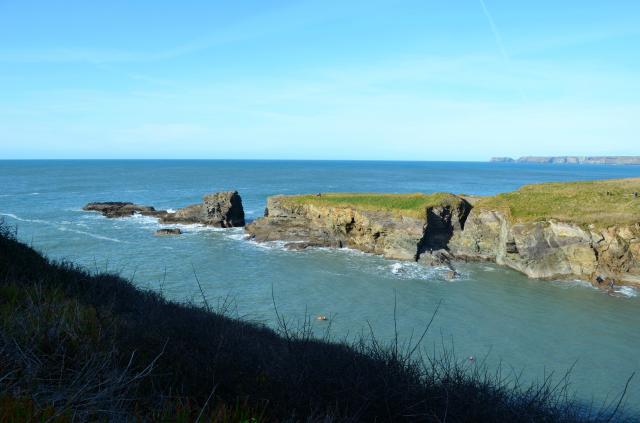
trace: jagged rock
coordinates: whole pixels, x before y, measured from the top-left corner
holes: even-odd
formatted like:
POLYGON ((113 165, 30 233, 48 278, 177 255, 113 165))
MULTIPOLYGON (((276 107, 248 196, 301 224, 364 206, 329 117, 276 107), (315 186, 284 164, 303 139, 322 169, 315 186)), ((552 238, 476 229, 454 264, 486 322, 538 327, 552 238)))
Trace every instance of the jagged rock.
POLYGON ((178 228, 164 228, 156 231, 155 234, 157 236, 178 235, 182 234, 182 231, 178 228))
MULTIPOLYGON (((461 229, 462 223, 471 206, 460 197, 459 206, 437 206, 425 211, 425 218, 401 216, 388 211, 362 209, 326 205, 302 204, 288 201, 286 196, 269 197, 265 217, 258 219, 246 226, 245 230, 257 241, 304 241, 308 246, 341 247, 348 247, 394 259, 415 261, 424 250, 444 245, 453 232, 461 229)), ((291 248, 301 249, 302 246, 291 244, 291 248)))
POLYGON ((131 216, 137 213, 145 215, 154 215, 158 212, 153 207, 140 205, 129 202, 92 202, 84 206, 82 210, 89 211, 96 211, 109 218, 114 218, 131 216))
POLYGON ((241 226, 245 224, 243 207, 241 198, 237 191, 231 191, 211 194, 204 196, 202 204, 191 205, 178 210, 174 213, 169 213, 164 210, 156 210, 152 207, 139 205, 127 202, 113 202, 89 203, 82 209, 90 211, 97 211, 110 218, 131 216, 137 213, 148 216, 158 217, 162 223, 203 224, 209 226, 221 227, 225 228, 241 226))
POLYGON ((490 210, 477 210, 473 209, 466 220, 464 231, 455 232, 448 245, 449 250, 456 259, 489 260, 519 271, 530 277, 547 279, 575 277, 593 281, 595 286, 601 286, 596 281, 598 276, 604 279, 609 278, 625 284, 640 285, 640 225, 618 226, 605 229, 597 229, 593 226, 586 228, 571 223, 559 222, 553 220, 537 222, 512 224, 501 212, 490 210))
POLYGON ((451 263, 453 257, 449 251, 445 249, 439 249, 441 250, 429 251, 423 252, 418 259, 418 263, 423 264, 427 266, 446 266, 452 268, 451 263))
POLYGON ((327 247, 340 248, 343 246, 339 243, 333 244, 334 245, 323 244, 319 244, 311 242, 298 241, 296 242, 291 242, 284 244, 284 248, 291 251, 299 251, 314 247, 327 247))
POLYGON ((191 205, 176 211, 176 213, 166 214, 161 217, 162 223, 198 223, 223 228, 245 226, 244 213, 241 198, 237 191, 230 191, 211 194, 204 196, 202 204, 191 205))

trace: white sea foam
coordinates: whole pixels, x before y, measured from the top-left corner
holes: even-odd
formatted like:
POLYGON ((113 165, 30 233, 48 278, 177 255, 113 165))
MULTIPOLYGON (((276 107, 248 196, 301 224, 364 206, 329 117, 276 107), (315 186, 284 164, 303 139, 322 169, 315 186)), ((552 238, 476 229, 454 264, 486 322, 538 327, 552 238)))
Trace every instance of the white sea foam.
POLYGON ((272 241, 258 242, 254 240, 249 240, 248 243, 256 247, 271 250, 290 251, 284 246, 290 242, 280 241, 272 241))
POLYGON ((632 287, 626 286, 620 286, 622 287, 617 287, 614 291, 615 293, 620 295, 621 296, 629 298, 637 297, 638 293, 636 289, 632 287))
MULTIPOLYGON (((446 275, 452 270, 445 266, 437 266, 433 267, 427 266, 413 262, 395 262, 391 264, 379 267, 380 270, 388 271, 396 278, 411 280, 419 280, 440 281, 444 280, 451 281, 446 275)), ((465 273, 459 273, 455 280, 467 279, 468 275, 465 273)))
POLYGON ((0 213, 0 215, 8 217, 12 219, 24 222, 35 223, 46 224, 50 225, 53 223, 44 220, 38 219, 33 219, 23 218, 11 213, 0 213))
POLYGON ((158 219, 154 217, 150 216, 146 216, 138 213, 134 213, 132 216, 124 217, 124 221, 132 221, 136 223, 136 224, 140 224, 148 226, 153 226, 158 225, 158 219))
POLYGON ((244 233, 230 233, 226 235, 227 237, 227 238, 240 241, 245 240, 247 240, 249 237, 250 236, 244 233))
POLYGON ((576 287, 583 288, 587 288, 596 290, 599 289, 595 287, 587 281, 579 279, 574 279, 572 280, 560 280, 552 281, 553 285, 560 288, 567 289, 576 287))
POLYGON ((33 219, 23 218, 11 213, 0 213, 0 215, 9 217, 15 220, 24 222, 44 224, 44 225, 51 226, 58 230, 65 232, 72 232, 85 235, 97 239, 106 240, 120 243, 124 241, 117 239, 104 236, 93 233, 70 228, 64 225, 72 224, 71 222, 65 221, 59 223, 56 223, 39 219, 33 219))
POLYGON ((97 239, 110 241, 120 243, 126 242, 119 239, 104 236, 89 232, 74 229, 68 228, 61 226, 57 226, 56 229, 66 232, 71 232, 81 234, 97 239))

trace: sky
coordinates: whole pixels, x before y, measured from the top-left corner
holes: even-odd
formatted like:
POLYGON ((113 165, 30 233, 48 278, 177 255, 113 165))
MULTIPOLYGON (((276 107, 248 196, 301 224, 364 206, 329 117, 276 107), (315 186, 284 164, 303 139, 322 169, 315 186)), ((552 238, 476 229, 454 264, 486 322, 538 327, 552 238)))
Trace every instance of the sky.
POLYGON ((79 158, 430 160, 486 160, 492 156, 559 155, 640 155, 640 1, 549 0, 265 1, 60 1, 0 0, 0 159, 79 158))

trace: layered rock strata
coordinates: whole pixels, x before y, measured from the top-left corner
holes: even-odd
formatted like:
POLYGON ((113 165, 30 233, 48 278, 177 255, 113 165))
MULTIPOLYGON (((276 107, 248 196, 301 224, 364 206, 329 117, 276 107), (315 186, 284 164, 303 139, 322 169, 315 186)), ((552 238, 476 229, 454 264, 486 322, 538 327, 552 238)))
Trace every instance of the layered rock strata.
POLYGON ((586 227, 574 224, 552 220, 527 223, 512 223, 501 212, 493 210, 473 209, 467 219, 464 231, 456 232, 449 241, 448 249, 457 259, 489 260, 521 272, 532 278, 554 279, 559 278, 578 278, 592 281, 596 285, 626 284, 640 286, 640 224, 613 226, 606 228, 596 228, 593 224, 586 227))
POLYGON ((246 226, 245 230, 256 241, 286 241, 289 248, 302 249, 311 246, 334 247, 348 247, 394 259, 416 261, 429 265, 439 265, 454 260, 477 261, 492 261, 523 273, 529 277, 546 279, 575 278, 591 281, 595 286, 612 288, 616 284, 640 286, 640 223, 599 228, 593 225, 583 226, 553 219, 527 223, 512 223, 501 211, 476 208, 460 196, 457 202, 428 207, 422 217, 403 216, 390 211, 290 201, 291 197, 269 197, 265 216, 246 226))
POLYGON ((456 204, 443 204, 426 209, 423 217, 416 217, 398 214, 390 211, 361 208, 298 203, 290 201, 288 197, 282 196, 269 197, 265 216, 247 225, 245 229, 253 239, 260 242, 277 240, 290 242, 287 246, 296 249, 312 246, 335 247, 349 247, 370 253, 379 254, 391 259, 408 260, 418 260, 422 255, 445 248, 454 231, 460 230, 471 206, 459 196, 456 204))

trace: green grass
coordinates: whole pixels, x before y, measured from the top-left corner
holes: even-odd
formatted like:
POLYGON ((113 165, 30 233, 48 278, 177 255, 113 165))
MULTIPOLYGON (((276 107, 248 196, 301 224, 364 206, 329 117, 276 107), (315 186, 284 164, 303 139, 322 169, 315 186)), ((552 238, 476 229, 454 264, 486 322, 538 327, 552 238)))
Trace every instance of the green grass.
POLYGON ((367 210, 391 212, 400 215, 419 218, 425 217, 427 208, 442 205, 452 205, 457 204, 462 200, 453 194, 443 193, 424 194, 422 193, 400 194, 366 193, 322 193, 322 196, 312 195, 304 195, 285 197, 285 201, 289 201, 300 204, 306 204, 323 205, 337 207, 348 207, 367 210))
POLYGON ((640 192, 640 178, 560 183, 550 183, 526 185, 515 191, 481 199, 474 206, 483 209, 492 209, 504 211, 513 222, 528 222, 553 219, 575 223, 581 225, 593 224, 599 227, 605 227, 613 225, 640 223, 640 198, 634 198, 633 193, 640 192))

